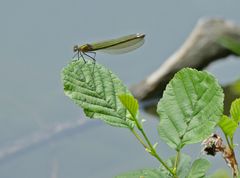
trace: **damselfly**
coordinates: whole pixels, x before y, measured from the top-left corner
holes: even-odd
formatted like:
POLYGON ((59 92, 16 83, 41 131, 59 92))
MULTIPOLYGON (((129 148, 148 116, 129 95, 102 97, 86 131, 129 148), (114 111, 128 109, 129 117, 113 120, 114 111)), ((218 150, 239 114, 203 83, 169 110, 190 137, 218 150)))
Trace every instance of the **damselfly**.
POLYGON ((77 56, 79 60, 80 56, 82 57, 85 62, 84 55, 85 55, 91 58, 95 61, 95 59, 96 51, 100 51, 105 52, 111 54, 120 54, 129 52, 134 50, 138 48, 143 45, 144 41, 145 34, 137 33, 138 34, 134 34, 114 39, 98 42, 89 44, 79 45, 75 45, 73 49, 73 50, 76 54, 75 53, 74 57, 77 56), (94 57, 90 56, 89 53, 95 54, 94 55, 94 57))

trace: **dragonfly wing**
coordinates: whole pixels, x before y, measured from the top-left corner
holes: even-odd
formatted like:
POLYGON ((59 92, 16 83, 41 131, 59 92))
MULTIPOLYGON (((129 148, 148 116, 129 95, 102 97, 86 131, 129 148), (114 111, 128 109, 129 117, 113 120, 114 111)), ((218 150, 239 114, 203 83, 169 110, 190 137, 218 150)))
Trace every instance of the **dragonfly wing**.
POLYGON ((121 54, 129 52, 134 50, 138 48, 144 44, 144 38, 138 38, 125 42, 115 45, 102 49, 97 50, 103 52, 110 54, 121 54))

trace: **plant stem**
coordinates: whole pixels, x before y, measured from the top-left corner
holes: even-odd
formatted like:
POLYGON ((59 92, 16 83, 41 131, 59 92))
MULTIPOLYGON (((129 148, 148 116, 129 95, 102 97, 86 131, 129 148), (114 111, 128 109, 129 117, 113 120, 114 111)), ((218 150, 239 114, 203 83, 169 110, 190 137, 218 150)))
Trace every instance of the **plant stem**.
POLYGON ((173 169, 175 173, 177 172, 177 168, 179 160, 180 155, 180 151, 177 151, 177 153, 174 165, 174 169, 173 169))
POLYGON ((233 149, 232 146, 232 145, 229 140, 226 134, 224 133, 225 138, 229 147, 229 148, 233 149))
POLYGON ((132 118, 136 124, 137 127, 139 131, 140 131, 144 138, 147 143, 146 145, 145 143, 142 139, 134 130, 135 129, 130 129, 131 131, 140 142, 145 148, 147 151, 148 152, 158 160, 172 175, 174 178, 178 178, 175 172, 160 158, 155 149, 152 145, 145 133, 141 124, 138 120, 135 115, 132 114, 132 112, 129 113, 131 114, 132 118))
POLYGON ((147 143, 148 143, 148 145, 151 151, 151 155, 155 157, 169 172, 173 175, 173 177, 177 178, 176 174, 174 173, 172 169, 168 167, 166 163, 160 158, 156 151, 153 147, 151 143, 145 133, 142 127, 139 128, 139 129, 147 143))
POLYGON ((144 147, 146 150, 148 147, 144 142, 140 136, 136 133, 134 129, 130 129, 131 131, 134 135, 144 147))
POLYGON ((233 142, 233 137, 230 137, 230 142, 228 137, 225 133, 224 136, 225 134, 225 138, 227 142, 228 146, 221 146, 224 148, 220 151, 222 151, 223 157, 227 163, 228 165, 232 170, 233 178, 237 178, 239 173, 237 160, 235 156, 233 142))
POLYGON ((156 151, 153 147, 151 143, 145 133, 142 127, 142 126, 135 117, 133 117, 137 127, 139 131, 140 131, 148 145, 148 146, 144 143, 140 137, 136 132, 132 130, 133 133, 136 137, 142 144, 146 149, 150 150, 150 152, 149 153, 157 159, 167 170, 171 173, 174 178, 177 178, 176 173, 170 168, 168 166, 159 156, 156 151))
POLYGON ((231 144, 231 148, 234 149, 234 145, 233 138, 232 136, 230 140, 231 144))

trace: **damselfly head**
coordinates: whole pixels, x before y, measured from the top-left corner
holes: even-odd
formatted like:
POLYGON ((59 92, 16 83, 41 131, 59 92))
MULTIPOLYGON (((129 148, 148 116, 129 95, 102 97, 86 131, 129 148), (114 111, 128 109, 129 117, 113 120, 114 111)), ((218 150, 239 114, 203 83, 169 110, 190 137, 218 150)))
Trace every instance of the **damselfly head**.
POLYGON ((73 52, 75 52, 79 51, 79 49, 78 45, 75 45, 73 48, 73 52))

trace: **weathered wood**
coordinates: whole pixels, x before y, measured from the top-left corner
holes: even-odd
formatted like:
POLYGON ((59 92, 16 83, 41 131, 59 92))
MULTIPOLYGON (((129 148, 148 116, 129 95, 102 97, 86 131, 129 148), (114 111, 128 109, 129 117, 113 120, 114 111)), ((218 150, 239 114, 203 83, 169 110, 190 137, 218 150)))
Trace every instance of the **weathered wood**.
POLYGON ((191 67, 200 70, 207 66, 213 61, 218 60, 227 56, 233 54, 233 53, 219 44, 218 40, 224 36, 231 37, 235 39, 240 41, 240 26, 230 21, 221 19, 201 19, 196 26, 190 35, 181 47, 160 66, 160 67, 144 80, 138 84, 132 87, 131 89, 135 97, 141 100, 145 100, 157 95, 161 95, 167 84, 171 79, 176 72, 185 67, 191 67))

